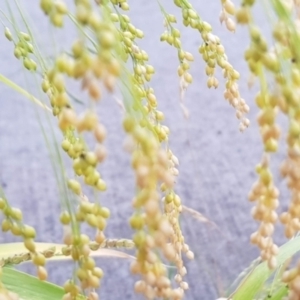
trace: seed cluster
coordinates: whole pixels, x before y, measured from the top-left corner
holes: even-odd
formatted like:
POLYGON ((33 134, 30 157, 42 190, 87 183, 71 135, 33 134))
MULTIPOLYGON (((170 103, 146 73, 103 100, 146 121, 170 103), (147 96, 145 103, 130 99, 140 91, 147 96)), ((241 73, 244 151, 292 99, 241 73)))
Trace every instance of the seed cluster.
MULTIPOLYGON (((165 161, 169 161, 167 165, 168 173, 167 177, 161 174, 162 170, 158 170, 159 174, 155 174, 157 166, 151 157, 151 153, 146 152, 144 159, 136 157, 144 157, 133 150, 144 140, 139 140, 147 132, 142 130, 142 128, 148 129, 156 134, 156 139, 152 137, 153 141, 149 140, 147 143, 148 147, 153 143, 152 147, 157 150, 158 145, 157 142, 161 143, 167 140, 169 131, 167 127, 160 124, 164 117, 162 112, 157 110, 157 101, 152 87, 145 87, 145 83, 151 80, 151 76, 154 72, 153 67, 144 63, 148 60, 148 56, 145 51, 140 49, 134 41, 136 37, 141 37, 142 33, 137 35, 138 30, 131 23, 126 15, 116 14, 112 15, 114 21, 120 25, 120 29, 121 39, 125 53, 130 54, 126 58, 131 57, 134 66, 133 71, 132 89, 135 91, 136 100, 143 105, 135 105, 134 109, 141 112, 144 118, 140 120, 138 126, 133 118, 127 118, 124 122, 124 127, 125 131, 132 134, 133 140, 129 146, 127 142, 126 147, 133 152, 133 166, 137 175, 137 187, 143 190, 137 195, 136 199, 147 197, 146 190, 143 186, 144 182, 150 180, 148 176, 153 172, 149 170, 152 163, 154 168, 152 177, 154 187, 154 181, 163 180, 163 191, 167 193, 174 193, 169 182, 173 176, 178 176, 178 170, 176 169, 174 161, 178 163, 178 160, 169 149, 169 155, 160 149, 159 156, 164 157, 165 161), (136 165, 140 159, 147 165, 147 169, 144 165, 139 168, 136 165), (132 44, 125 39, 129 37, 132 39, 132 44), (165 177, 164 180, 161 176, 165 177)), ((165 258, 175 262, 179 273, 175 276, 180 288, 175 291, 174 297, 182 295, 184 290, 188 288, 188 284, 181 279, 186 273, 181 256, 181 251, 188 252, 188 257, 193 259, 193 254, 188 248, 184 241, 178 222, 180 210, 173 208, 171 202, 167 210, 159 212, 158 217, 158 223, 161 216, 166 224, 166 220, 169 220, 169 225, 173 234, 169 237, 163 237, 169 241, 168 250, 161 250, 165 258), (176 256, 172 260, 171 254, 176 256), (171 251, 169 255, 167 251, 171 251)), ((159 283, 152 283, 152 292, 151 289, 151 283, 148 288, 144 285, 144 281, 139 281, 136 286, 138 291, 146 295, 162 295, 171 293, 169 286, 164 292, 160 290, 159 283)), ((147 223, 144 219, 148 216, 139 212, 133 215, 130 221, 132 228, 139 230, 148 231, 139 227, 147 223)), ((174 23, 174 16, 166 15, 169 21, 174 23)), ((155 187, 154 197, 158 199, 157 193, 155 187)), ((135 201, 141 200, 134 200, 134 207, 139 210, 140 206, 136 207, 135 201)), ((153 256, 150 247, 149 252, 149 256, 153 256)), ((190 60, 192 54, 186 53, 190 60)), ((155 245, 151 247, 161 247, 161 244, 155 245)), ((136 267, 139 262, 132 264, 136 267)), ((137 272, 143 274, 144 270, 137 272)), ((154 226, 159 228, 159 224, 154 226)), ((134 240, 139 239, 139 235, 134 240)), ((144 232, 138 234, 144 235, 144 232)), ((151 195, 151 191, 147 192, 151 195)), ((156 235, 160 235, 157 231, 156 235)), ((153 272, 150 268, 149 272, 153 272)))
MULTIPOLYGON (((127 117, 124 121, 124 127, 125 131, 131 134, 136 144, 136 149, 133 151, 132 166, 135 170, 138 192, 136 196, 133 200, 133 207, 138 211, 130 218, 130 223, 133 229, 137 231, 133 238, 137 251, 136 255, 137 259, 131 266, 132 273, 141 275, 143 279, 135 283, 135 291, 144 294, 146 298, 151 299, 158 297, 162 297, 172 299, 182 299, 184 293, 184 289, 188 288, 187 283, 181 282, 180 288, 172 289, 171 283, 167 275, 167 270, 160 258, 162 254, 167 260, 175 263, 178 259, 176 251, 173 242, 175 234, 168 219, 163 213, 160 203, 160 195, 157 189, 157 183, 162 180, 168 189, 171 189, 174 183, 173 177, 168 170, 168 158, 164 150, 159 150, 159 143, 153 134, 137 125, 134 119, 127 117)), ((184 273, 184 267, 182 267, 182 273, 184 273)))
MULTIPOLYGON (((85 184, 99 191, 106 191, 106 184, 96 167, 106 158, 106 150, 103 144, 106 137, 106 129, 99 119, 93 107, 102 97, 100 82, 110 93, 114 90, 116 79, 120 74, 121 68, 119 61, 114 55, 119 39, 118 34, 110 18, 110 14, 104 6, 102 19, 94 10, 91 1, 76 1, 76 13, 74 19, 83 28, 88 28, 97 41, 81 38, 73 43, 71 51, 71 57, 63 53, 57 57, 53 68, 45 74, 41 89, 49 96, 54 116, 58 116, 58 125, 64 135, 64 139, 61 145, 63 149, 73 161, 73 168, 75 175, 82 177, 85 184), (86 91, 93 104, 90 109, 78 115, 71 106, 70 97, 66 91, 65 76, 81 81, 82 89, 86 91), (93 151, 89 150, 83 139, 83 133, 92 133, 96 144, 93 151), (96 46, 96 53, 89 51, 88 42, 92 42, 96 46)), ((99 299, 95 289, 99 286, 103 273, 101 269, 95 266, 95 262, 90 256, 89 237, 79 233, 79 224, 83 221, 96 230, 95 241, 99 248, 105 241, 104 230, 106 226, 106 220, 110 214, 109 210, 96 203, 90 203, 88 199, 84 194, 80 182, 76 179, 68 179, 67 186, 72 190, 79 200, 79 206, 73 211, 69 209, 61 213, 60 220, 66 229, 64 240, 66 246, 63 250, 64 255, 71 255, 77 266, 76 279, 68 281, 64 286, 65 292, 64 300, 75 299, 78 294, 85 290, 89 299, 94 300, 99 299)), ((53 24, 59 27, 63 25, 62 18, 67 10, 58 9, 57 5, 45 13, 50 13, 50 18, 53 24)))
MULTIPOLYGON (((40 0, 40 6, 54 27, 63 27, 66 18, 70 18, 79 31, 78 39, 73 42, 71 49, 56 56, 50 68, 44 61, 30 35, 21 32, 17 34, 17 43, 7 27, 4 33, 7 39, 15 43, 15 56, 23 60, 24 67, 34 72, 40 68, 43 77, 41 87, 48 98, 54 115, 64 138, 60 146, 71 160, 74 174, 66 178, 62 184, 65 192, 59 219, 64 229, 64 246, 61 254, 72 257, 74 264, 74 276, 64 284, 64 300, 72 300, 83 294, 90 300, 100 299, 95 290, 99 287, 103 272, 96 264, 90 253, 95 250, 106 247, 136 249, 136 259, 131 266, 132 273, 139 274, 140 280, 135 283, 135 291, 144 295, 146 299, 164 298, 178 300, 183 298, 189 284, 183 279, 187 272, 183 262, 183 254, 191 260, 195 256, 186 243, 180 227, 179 219, 182 209, 181 197, 175 192, 175 178, 179 175, 178 160, 168 145, 169 128, 162 124, 164 113, 158 110, 158 103, 154 90, 149 84, 156 69, 149 63, 148 53, 138 46, 138 39, 143 38, 144 33, 133 25, 130 19, 123 11, 129 11, 129 6, 126 0, 76 0, 74 15, 62 0, 40 0), (91 203, 83 190, 88 187, 96 193, 106 191, 106 184, 97 168, 106 159, 106 150, 104 144, 107 133, 96 112, 96 106, 107 92, 113 93, 117 87, 117 81, 121 84, 126 114, 123 125, 124 129, 127 134, 126 149, 132 154, 132 165, 136 180, 136 194, 132 202, 134 211, 129 223, 135 232, 132 240, 118 239, 114 240, 106 239, 104 232, 111 211, 96 201, 91 203), (73 97, 67 88, 68 79, 77 80, 90 101, 88 107, 78 114, 70 101, 73 97), (95 229, 95 235, 93 241, 81 231, 82 222, 95 229), (175 264, 177 271, 174 280, 174 286, 168 277, 166 264, 175 264), (87 145, 85 139, 87 135, 92 136, 93 146, 87 145), (132 70, 127 69, 129 59, 132 63, 132 70), (38 59, 39 65, 32 59, 34 55, 38 59)), ((212 34, 212 27, 206 22, 202 21, 188 0, 174 0, 175 4, 181 8, 184 25, 198 30, 204 43, 198 49, 207 65, 208 87, 218 87, 218 81, 214 75, 216 66, 221 67, 226 83, 225 97, 236 110, 242 132, 249 124, 249 120, 244 117, 249 108, 239 94, 237 82, 239 74, 228 61, 219 38, 212 34)), ((44 267, 46 258, 53 256, 54 252, 50 250, 42 253, 36 251, 34 241, 35 233, 34 229, 22 223, 22 216, 20 211, 9 206, 6 200, 2 199, 0 205, 5 217, 2 226, 3 231, 9 231, 24 238, 24 245, 30 251, 25 255, 11 257, 7 262, 17 263, 31 259, 38 268, 39 279, 46 279, 47 273, 44 267)), ((166 13, 161 6, 164 16, 166 30, 160 38, 177 49, 179 61, 178 73, 183 91, 192 83, 193 77, 189 72, 190 64, 194 59, 192 54, 182 49, 180 38, 181 32, 174 27, 176 20, 175 16, 166 13)), ((262 223, 258 239, 263 246, 261 251, 272 264, 276 246, 272 244, 270 219, 258 217, 262 223)), ((225 24, 229 30, 234 31, 234 24, 230 17, 234 14, 235 8, 230 0, 222 1, 225 24)), ((271 203, 276 202, 273 189, 262 180, 263 187, 259 196, 261 203, 269 197, 265 189, 273 190, 271 203)), ((7 299, 18 299, 12 294, 8 294, 0 285, 0 293, 6 293, 7 299)), ((268 213, 274 215, 273 211, 268 213)))
POLYGON ((22 212, 20 209, 10 206, 5 198, 0 198, 0 209, 4 216, 1 227, 2 231, 6 232, 10 231, 13 235, 22 237, 23 239, 24 245, 30 253, 30 257, 32 261, 37 268, 37 273, 40 280, 47 280, 47 272, 45 268, 46 259, 44 255, 36 250, 36 246, 34 240, 36 236, 36 232, 34 228, 28 225, 24 224, 22 220, 23 218, 22 212))
MULTIPOLYGON (((278 151, 278 142, 281 132, 279 126, 275 123, 277 114, 281 112, 289 118, 289 129, 286 137, 287 151, 287 157, 282 164, 280 170, 281 174, 287 181, 287 185, 291 193, 291 199, 288 210, 282 213, 279 218, 285 229, 285 237, 292 238, 300 229, 300 194, 299 183, 300 153, 299 142, 300 132, 299 101, 298 92, 300 84, 299 57, 297 46, 300 30, 295 16, 298 10, 298 4, 294 1, 278 1, 275 6, 270 1, 270 9, 273 9, 279 19, 273 24, 272 35, 275 42, 273 48, 269 47, 266 40, 262 35, 259 28, 253 24, 253 18, 251 14, 251 7, 255 1, 244 0, 241 8, 236 11, 237 22, 241 24, 248 24, 251 41, 250 47, 245 51, 245 58, 253 76, 258 78, 260 85, 260 90, 255 99, 257 105, 260 111, 257 118, 260 129, 265 155, 269 155, 278 151), (273 79, 272 83, 273 89, 270 88, 270 79, 273 79)), ((278 218, 275 210, 279 205, 278 199, 279 193, 273 182, 268 159, 264 159, 257 169, 259 180, 254 185, 249 195, 249 201, 257 201, 257 205, 252 212, 253 218, 261 222, 260 229, 251 236, 251 241, 261 249, 261 257, 268 262, 270 268, 276 266, 276 256, 278 249, 273 243, 271 236, 274 230, 274 224, 278 218)), ((284 273, 282 280, 289 285, 289 293, 287 299, 299 299, 299 272, 298 267, 284 273)))
POLYGON ((234 15, 236 10, 235 7, 234 3, 230 0, 221 0, 222 6, 222 10, 220 14, 219 19, 221 23, 225 22, 226 28, 230 31, 235 33, 236 25, 234 21, 230 16, 232 16, 234 15))
POLYGON ((50 0, 41 0, 40 2, 40 6, 43 11, 46 15, 49 15, 49 18, 52 24, 56 27, 62 27, 64 23, 64 15, 68 14, 68 9, 66 5, 63 1, 59 0, 54 0, 56 1, 50 0))
MULTIPOLYGON (((64 242, 68 245, 62 249, 63 255, 71 255, 72 259, 77 263, 76 276, 76 280, 68 280, 63 286, 65 293, 63 300, 69 300, 74 299, 84 290, 90 300, 97 300, 99 296, 95 293, 95 289, 100 286, 100 281, 103 276, 103 272, 101 268, 97 267, 94 259, 90 255, 91 250, 89 244, 89 237, 84 234, 76 235, 68 233, 65 235, 64 242), (76 283, 79 279, 80 284, 76 283)), ((95 225, 93 222, 93 227, 99 226, 100 222, 102 222, 101 228, 103 228, 105 221, 103 217, 98 213, 97 217, 92 211, 87 214, 85 209, 84 215, 88 220, 90 215, 95 217, 95 225)), ((95 205, 91 207, 95 210, 95 205)), ((88 222, 89 224, 92 222, 88 222)))
MULTIPOLYGON (((164 183, 160 186, 165 195, 163 199, 164 206, 164 210, 165 214, 171 225, 173 232, 171 243, 174 247, 176 253, 175 256, 175 262, 177 270, 177 273, 174 278, 177 283, 184 290, 188 288, 188 283, 182 280, 185 275, 186 275, 187 271, 183 263, 182 256, 183 251, 188 259, 194 259, 194 253, 190 250, 188 245, 185 242, 184 237, 181 230, 179 222, 180 213, 182 212, 182 207, 181 200, 178 194, 175 193, 173 189, 169 189, 164 183)), ((169 149, 167 153, 169 164, 168 168, 170 173, 174 176, 178 176, 179 172, 177 168, 176 168, 179 164, 178 158, 174 155, 170 149, 169 149)))
MULTIPOLYGON (((219 84, 218 80, 214 75, 216 66, 219 66, 222 70, 223 76, 226 80, 226 88, 224 92, 224 98, 233 106, 236 111, 236 116, 240 122, 239 130, 243 131, 250 125, 250 121, 243 116, 249 112, 249 107, 240 95, 237 80, 239 79, 240 75, 229 62, 225 53, 225 49, 218 37, 212 33, 212 28, 210 24, 202 20, 189 2, 185 0, 174 0, 174 3, 182 9, 183 24, 197 30, 200 33, 203 43, 199 48, 199 52, 206 64, 206 73, 208 77, 207 84, 208 88, 217 88, 219 84)), ((226 18, 230 28, 233 28, 232 21, 230 18, 226 18)), ((229 2, 225 1, 224 4, 227 8, 229 2)), ((233 9, 226 8, 231 12, 233 9)), ((186 56, 183 52, 181 56, 186 56)))
POLYGON ((287 297, 284 299, 287 300, 294 300, 299 299, 300 293, 300 268, 299 261, 297 265, 295 268, 284 272, 282 276, 282 281, 288 285, 289 289, 289 290, 287 297))
POLYGON ((276 256, 278 252, 278 246, 273 241, 272 237, 274 230, 274 225, 278 218, 276 210, 279 204, 278 198, 279 196, 279 191, 274 185, 271 172, 270 173, 268 157, 265 155, 261 164, 258 165, 256 169, 259 177, 259 179, 253 186, 249 194, 249 201, 256 201, 256 206, 252 210, 252 216, 256 221, 260 222, 260 226, 258 230, 251 235, 251 242, 259 247, 261 251, 261 258, 267 261, 270 269, 274 269, 277 265, 276 256))
POLYGON ((169 128, 159 123, 164 119, 164 114, 157 109, 157 99, 153 88, 146 85, 150 82, 155 70, 153 66, 147 63, 149 58, 147 52, 143 50, 137 45, 136 40, 138 38, 142 38, 144 34, 141 30, 135 27, 130 21, 130 19, 127 15, 118 13, 118 14, 111 13, 110 17, 115 23, 119 25, 119 33, 122 46, 125 53, 125 62, 130 57, 133 64, 132 90, 137 101, 134 105, 134 109, 141 111, 145 118, 140 121, 140 125, 143 127, 148 126, 155 132, 160 142, 166 141, 168 137, 169 132, 169 128))
POLYGON ((174 46, 178 52, 178 57, 180 64, 178 67, 178 75, 180 78, 180 85, 181 91, 185 91, 187 89, 188 85, 192 83, 193 79, 192 75, 188 71, 190 68, 190 64, 194 59, 193 55, 189 52, 183 50, 182 48, 180 39, 181 35, 180 31, 171 24, 178 22, 177 21, 175 15, 168 14, 163 10, 165 18, 164 23, 166 30, 161 36, 160 40, 165 41, 170 45, 174 46))
POLYGON ((5 27, 5 33, 4 31, 5 36, 9 41, 13 42, 15 46, 14 50, 14 54, 17 59, 22 59, 23 63, 23 66, 28 70, 32 71, 36 71, 37 67, 37 63, 30 57, 35 54, 34 53, 34 47, 32 43, 31 44, 31 39, 30 35, 24 32, 18 32, 17 35, 17 41, 14 41, 13 36, 8 27, 5 27))

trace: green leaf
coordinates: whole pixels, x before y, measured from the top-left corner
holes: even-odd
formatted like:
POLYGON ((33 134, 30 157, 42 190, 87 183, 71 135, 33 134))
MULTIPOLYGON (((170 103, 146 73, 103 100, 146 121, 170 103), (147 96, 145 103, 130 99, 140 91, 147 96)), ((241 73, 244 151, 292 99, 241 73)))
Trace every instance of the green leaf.
POLYGON ((18 294, 21 299, 26 300, 61 300, 64 294, 64 290, 60 287, 51 283, 41 281, 35 277, 32 276, 20 271, 10 268, 3 268, 2 282, 8 290, 18 294))
MULTIPOLYGON (((262 289, 265 283, 270 277, 274 272, 276 270, 269 270, 266 262, 263 262, 256 267, 242 282, 236 290, 229 298, 235 300, 253 300, 258 292, 262 289)), ((296 237, 279 248, 279 252, 277 258, 278 264, 279 266, 283 264, 290 258, 300 250, 300 237, 296 237)), ((280 299, 276 297, 275 299, 280 299)), ((281 295, 281 293, 278 294, 281 295)))
POLYGON ((281 300, 286 296, 288 292, 288 288, 285 286, 283 286, 279 289, 273 294, 271 296, 269 299, 272 300, 281 300))

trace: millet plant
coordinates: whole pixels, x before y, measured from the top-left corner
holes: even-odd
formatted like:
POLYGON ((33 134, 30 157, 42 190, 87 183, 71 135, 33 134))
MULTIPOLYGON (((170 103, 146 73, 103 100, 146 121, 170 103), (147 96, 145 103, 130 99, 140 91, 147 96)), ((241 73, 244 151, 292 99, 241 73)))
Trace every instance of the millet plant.
MULTIPOLYGON (((7 1, 7 12, 0 12, 4 35, 14 47, 14 63, 23 65, 25 72, 39 82, 44 97, 37 97, 0 74, 0 81, 30 99, 62 133, 58 136, 51 130, 42 129, 46 140, 54 145, 53 165, 60 196, 61 211, 57 216, 64 231, 63 244, 37 243, 35 229, 23 222, 22 211, 12 205, 13 201, 5 197, 4 188, 0 189, 0 207, 2 214, 2 230, 21 238, 22 243, 0 245, 0 300, 64 299, 100 299, 97 292, 104 274, 94 259, 106 250, 107 255, 131 259, 130 272, 139 278, 133 288, 146 299, 182 300, 189 286, 185 278, 187 271, 183 258, 194 259, 193 246, 186 243, 180 224, 180 216, 183 210, 189 211, 188 202, 176 192, 176 182, 180 180, 178 168, 179 161, 169 144, 170 129, 164 124, 164 113, 158 109, 160 103, 150 82, 156 72, 146 51, 139 46, 139 40, 146 38, 143 32, 133 24, 126 13, 130 7, 126 0, 74 0, 70 8, 63 0, 40 0, 39 5, 49 23, 63 31, 66 20, 70 21, 77 33, 77 38, 70 47, 58 54, 54 50, 50 58, 43 54, 27 22, 19 2, 15 0, 16 11, 11 9, 11 2, 7 1), (131 167, 135 176, 135 193, 132 200, 132 216, 126 222, 132 227, 132 239, 112 239, 104 233, 111 211, 100 202, 107 188, 105 180, 101 173, 101 163, 106 159, 107 151, 104 144, 108 132, 97 113, 97 108, 108 94, 115 95, 123 113, 123 128, 126 135, 123 147, 131 158, 131 167), (74 261, 74 271, 62 288, 47 282, 46 261, 68 259, 74 261), (30 261, 36 266, 38 279, 15 270, 11 266, 30 261), (85 96, 84 101, 72 93, 70 89, 75 83, 85 96), (15 22, 14 14, 19 14, 23 21, 22 27, 15 22), (27 285, 26 289, 17 285, 18 280, 27 285), (169 269, 176 270, 171 278, 169 269), (126 250, 133 251, 133 256, 127 254, 126 250), (87 226, 93 230, 86 232, 87 226)), ((251 212, 253 219, 259 222, 259 227, 249 238, 260 250, 260 258, 254 261, 234 282, 228 294, 228 299, 300 299, 300 261, 288 270, 288 260, 300 250, 300 241, 297 235, 300 227, 300 0, 260 0, 270 20, 272 40, 268 42, 256 24, 252 12, 255 0, 242 0, 238 8, 230 0, 221 0, 219 19, 230 33, 234 33, 237 26, 248 26, 250 44, 244 55, 253 79, 259 83, 260 90, 255 99, 259 112, 257 119, 264 148, 261 161, 256 167, 257 179, 248 195, 249 200, 255 204, 251 212), (288 210, 278 216, 279 190, 275 185, 271 169, 271 159, 278 148, 279 139, 283 134, 287 145, 286 158, 279 170, 287 183, 291 198, 288 210), (285 235, 291 241, 279 247, 273 242, 274 225, 279 221, 283 224, 285 235), (285 114, 289 123, 289 130, 283 133, 275 119, 279 113, 285 114)), ((181 20, 170 14, 158 0, 157 7, 161 13, 163 26, 160 41, 170 45, 170 50, 178 54, 178 82, 183 113, 188 117, 188 109, 182 101, 193 78, 189 70, 194 58, 181 43, 181 33, 176 23, 181 22, 200 38, 199 53, 206 65, 207 88, 218 88, 219 81, 225 84, 224 98, 234 109, 238 120, 237 129, 245 134, 250 122, 246 115, 250 108, 240 93, 238 83, 240 75, 228 58, 222 42, 210 25, 196 11, 189 0, 170 0, 182 14, 181 20), (223 79, 217 78, 216 69, 221 69, 223 79)))

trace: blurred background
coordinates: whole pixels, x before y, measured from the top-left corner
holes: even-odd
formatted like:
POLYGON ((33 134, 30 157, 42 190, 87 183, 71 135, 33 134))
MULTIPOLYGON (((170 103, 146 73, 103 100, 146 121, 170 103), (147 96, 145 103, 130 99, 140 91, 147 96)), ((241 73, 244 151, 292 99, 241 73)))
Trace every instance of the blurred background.
MULTIPOLYGON (((257 227, 250 215, 251 204, 247 201, 247 194, 256 177, 254 169, 261 157, 262 147, 258 128, 255 120, 257 113, 254 100, 258 85, 248 89, 249 74, 243 55, 249 41, 246 28, 238 26, 236 33, 230 33, 219 23, 220 1, 191 1, 201 17, 212 25, 214 34, 219 36, 226 50, 229 61, 241 73, 240 91, 251 109, 248 117, 252 125, 243 133, 239 132, 234 110, 223 98, 224 83, 221 72, 217 73, 220 84, 218 89, 209 90, 206 86, 205 66, 197 52, 202 39, 197 31, 182 26, 180 10, 169 0, 160 0, 166 11, 177 16, 177 27, 181 30, 183 49, 192 53, 195 58, 190 70, 195 80, 185 95, 185 104, 191 115, 186 119, 180 106, 177 52, 173 47, 159 41, 163 30, 163 17, 156 0, 129 0, 131 21, 138 28, 144 31, 145 37, 138 44, 149 54, 150 60, 156 71, 152 84, 158 99, 158 108, 165 113, 165 123, 170 129, 170 142, 171 148, 180 161, 176 190, 185 205, 199 212, 216 225, 200 222, 187 213, 183 213, 181 222, 186 241, 195 254, 195 261, 187 261, 187 280, 190 286, 185 299, 215 299, 225 294, 228 287, 241 271, 259 255, 258 250, 249 243, 249 236, 257 227)), ((18 93, 0 83, 0 182, 11 204, 23 210, 25 221, 37 229, 37 241, 61 243, 63 231, 57 217, 60 210, 57 184, 55 180, 48 149, 40 127, 42 123, 47 133, 50 127, 43 112, 18 93)), ((131 201, 134 194, 134 179, 129 156, 122 148, 125 135, 122 130, 122 111, 112 96, 105 96, 99 105, 99 115, 108 132, 107 140, 108 158, 99 168, 108 185, 108 190, 102 196, 102 203, 112 211, 105 234, 111 238, 131 238, 132 232, 127 221, 132 212, 131 201)), ((75 27, 69 20, 63 30, 53 29, 39 7, 39 1, 24 1, 19 1, 27 16, 43 53, 50 55, 68 48, 76 37, 75 27)), ((138 299, 133 290, 134 279, 129 273, 129 261, 115 258, 97 259, 105 274, 100 291, 101 299, 138 299)), ((0 37, 0 72, 30 91, 37 97, 43 97, 39 87, 39 77, 33 77, 23 69, 22 63, 13 56, 13 44, 7 41, 3 33, 0 37)), ((61 284, 71 276, 72 267, 70 263, 48 263, 50 281, 61 284)), ((283 160, 285 148, 283 144, 279 152, 274 157, 273 163, 275 180, 282 191, 280 211, 287 207, 287 195, 278 171, 278 164, 283 160)), ((269 24, 262 9, 258 6, 255 10, 255 19, 264 32, 268 32, 269 24)), ((0 243, 18 241, 9 234, 0 234, 0 243)), ((27 31, 17 10, 13 9, 15 18, 21 30, 27 31)), ((28 263, 19 268, 35 274, 35 270, 28 263)), ((275 241, 283 243, 280 226, 275 241)), ((71 85, 72 92, 81 97, 78 87, 71 85)), ((1 1, 0 8, 9 15, 8 7, 1 1)), ((61 134, 57 129, 55 134, 59 143, 63 140, 61 134)), ((67 4, 71 6, 73 1, 67 0, 67 4)))

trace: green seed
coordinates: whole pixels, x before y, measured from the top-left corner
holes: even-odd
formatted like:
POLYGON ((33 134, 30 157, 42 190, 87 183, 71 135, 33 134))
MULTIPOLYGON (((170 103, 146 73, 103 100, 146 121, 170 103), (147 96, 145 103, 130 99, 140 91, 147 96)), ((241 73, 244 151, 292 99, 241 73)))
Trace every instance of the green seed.
POLYGON ((13 219, 18 221, 22 220, 22 212, 21 210, 16 208, 12 208, 10 215, 13 219))
POLYGON ((267 140, 265 144, 265 148, 264 146, 266 152, 276 152, 278 148, 278 144, 277 140, 273 139, 275 138, 271 138, 267 140))
POLYGON ((8 27, 5 27, 5 37, 10 41, 12 41, 13 40, 12 35, 8 27))
POLYGON ((80 211, 84 213, 92 213, 93 208, 93 204, 88 202, 81 202, 80 205, 80 211))
POLYGON ((104 207, 103 206, 100 210, 100 215, 104 218, 106 219, 110 217, 110 210, 108 208, 104 207))
POLYGON ((41 0, 40 2, 40 6, 42 10, 43 10, 45 14, 49 14, 52 9, 53 5, 52 0, 41 0))
POLYGON ((67 6, 66 5, 63 1, 57 0, 56 1, 54 4, 54 6, 56 10, 59 14, 67 14, 68 10, 67 6))
POLYGON ((143 217, 139 214, 136 214, 132 216, 129 221, 131 227, 136 230, 141 230, 143 227, 145 222, 144 221, 143 217))
POLYGON ((71 145, 71 143, 67 140, 65 138, 65 141, 64 139, 61 145, 61 146, 64 151, 68 151, 70 149, 71 145))
POLYGON ((23 60, 23 64, 26 69, 31 70, 31 62, 29 58, 25 57, 23 60))
POLYGON ((129 7, 128 3, 124 2, 125 3, 121 3, 121 9, 125 11, 128 11, 129 9, 129 7))
POLYGON ((106 222, 104 218, 100 216, 97 216, 97 228, 101 231, 103 231, 104 230, 106 226, 106 222))
POLYGON ((30 238, 26 238, 25 240, 24 238, 24 245, 30 252, 34 252, 35 250, 35 245, 34 240, 30 238))
POLYGON ((113 13, 110 14, 110 15, 112 22, 119 22, 119 18, 117 14, 113 13))
POLYGON ((6 206, 6 201, 2 198, 0 198, 0 208, 1 210, 5 208, 6 206))
POLYGON ((79 182, 73 179, 69 179, 71 180, 68 180, 68 186, 75 194, 80 195, 81 193, 81 187, 79 182))
POLYGON ((96 188, 101 191, 105 191, 107 189, 106 182, 105 184, 104 180, 100 179, 97 181, 96 188))
MULTIPOLYGON (((115 45, 116 39, 113 33, 109 31, 102 31, 99 36, 99 41, 101 46, 106 49, 109 48, 113 47, 115 45)), ((130 41, 132 44, 131 40, 130 41)))
POLYGON ((4 219, 2 222, 2 231, 5 232, 9 231, 10 230, 12 225, 10 221, 8 219, 4 219))
POLYGON ((22 233, 22 228, 15 222, 13 222, 11 228, 12 235, 13 234, 16 236, 20 236, 22 233))
POLYGON ((17 59, 21 58, 22 54, 22 52, 20 48, 19 47, 15 47, 14 51, 14 55, 17 59))
POLYGON ((63 15, 55 12, 54 10, 50 15, 50 20, 55 27, 63 27, 63 15))
POLYGON ((60 222, 65 225, 69 224, 71 220, 70 214, 66 211, 65 211, 61 213, 60 218, 60 222))
POLYGON ((72 51, 75 58, 79 58, 84 52, 84 45, 81 40, 80 42, 79 40, 75 42, 72 46, 72 51))
POLYGON ((36 232, 34 228, 30 226, 26 225, 25 224, 22 230, 23 236, 26 238, 35 238, 36 234, 36 232))
POLYGON ((132 132, 135 127, 135 123, 134 119, 133 119, 129 117, 128 117, 124 119, 123 123, 123 127, 125 131, 129 133, 130 132, 132 132))
POLYGON ((23 38, 26 42, 27 40, 27 42, 31 40, 31 39, 30 35, 24 32, 20 32, 20 34, 21 38, 23 38))
POLYGON ((98 220, 96 216, 92 214, 88 214, 86 217, 86 221, 89 225, 93 227, 97 227, 98 221, 98 220))

